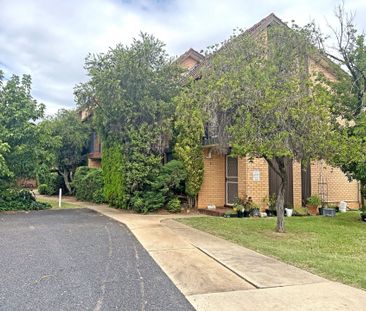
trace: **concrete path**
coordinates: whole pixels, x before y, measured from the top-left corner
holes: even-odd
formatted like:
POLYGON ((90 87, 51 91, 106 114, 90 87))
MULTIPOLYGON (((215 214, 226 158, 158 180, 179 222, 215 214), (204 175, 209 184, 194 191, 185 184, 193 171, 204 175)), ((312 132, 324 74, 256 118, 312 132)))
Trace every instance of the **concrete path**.
POLYGON ((313 310, 322 311, 343 310, 366 311, 366 292, 349 286, 327 280, 308 272, 255 252, 222 239, 189 227, 171 219, 185 216, 167 215, 141 215, 133 214, 103 206, 85 203, 86 206, 127 225, 132 232, 163 270, 197 310, 207 310, 211 311, 220 310, 272 310, 281 311, 313 310))

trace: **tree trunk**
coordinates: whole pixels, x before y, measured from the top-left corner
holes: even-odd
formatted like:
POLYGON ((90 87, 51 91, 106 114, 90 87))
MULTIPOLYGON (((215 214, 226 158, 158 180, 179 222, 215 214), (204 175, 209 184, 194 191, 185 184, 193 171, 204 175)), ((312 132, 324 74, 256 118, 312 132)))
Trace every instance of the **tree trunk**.
POLYGON ((276 231, 281 233, 285 232, 284 212, 284 199, 286 182, 284 182, 281 175, 281 183, 278 192, 276 202, 277 220, 276 227, 276 231))
POLYGON ((70 193, 72 193, 72 189, 70 183, 69 176, 69 172, 66 170, 65 169, 61 175, 63 176, 65 185, 68 191, 68 193, 72 194, 70 193))
POLYGON ((276 231, 284 234, 285 230, 284 209, 285 191, 287 184, 287 163, 287 159, 283 157, 276 157, 275 160, 277 164, 278 170, 274 170, 280 177, 281 181, 279 189, 277 195, 276 204, 277 218, 276 231))

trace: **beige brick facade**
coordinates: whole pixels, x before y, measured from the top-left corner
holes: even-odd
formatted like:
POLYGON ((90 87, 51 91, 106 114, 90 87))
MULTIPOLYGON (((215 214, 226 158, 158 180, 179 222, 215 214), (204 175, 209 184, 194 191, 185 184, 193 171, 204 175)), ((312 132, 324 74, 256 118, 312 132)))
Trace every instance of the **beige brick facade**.
POLYGON ((360 194, 359 183, 356 181, 352 181, 350 182, 343 172, 338 168, 332 167, 328 165, 321 161, 318 161, 311 164, 311 194, 322 196, 323 191, 326 201, 332 204, 337 204, 342 200, 347 202, 350 208, 359 208, 360 204, 360 194), (322 188, 322 184, 324 185, 322 188))
POLYGON ((225 156, 213 153, 209 154, 209 149, 204 149, 204 178, 202 186, 200 192, 198 196, 198 208, 206 208, 209 204, 213 204, 219 207, 225 205, 225 156))
MULTIPOLYGON (((339 168, 334 168, 324 164, 321 161, 312 163, 311 168, 311 194, 319 195, 319 183, 321 179, 326 183, 327 191, 327 197, 326 201, 332 204, 337 204, 343 200, 347 202, 350 208, 359 208, 359 185, 357 181, 349 182, 347 178, 339 168)), ((226 163, 225 155, 220 155, 213 152, 209 155, 209 149, 204 149, 204 180, 198 196, 198 208, 207 208, 208 204, 213 204, 219 207, 225 206, 226 184, 225 186, 226 163)), ((246 158, 238 158, 238 195, 241 197, 250 196, 255 203, 265 208, 265 199, 269 197, 269 177, 268 164, 264 159, 258 158, 250 161, 246 158), (259 171, 259 180, 255 181, 253 174, 254 172, 258 176, 259 171)), ((293 165, 293 201, 295 207, 300 207, 302 203, 301 164, 296 161, 293 165)))

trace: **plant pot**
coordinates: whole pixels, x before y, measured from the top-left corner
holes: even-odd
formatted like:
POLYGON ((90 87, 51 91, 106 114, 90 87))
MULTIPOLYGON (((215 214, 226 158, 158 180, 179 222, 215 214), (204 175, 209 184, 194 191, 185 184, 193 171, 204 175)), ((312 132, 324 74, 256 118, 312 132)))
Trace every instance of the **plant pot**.
POLYGON ((366 213, 362 213, 361 216, 361 220, 365 222, 366 222, 366 213))
POLYGON ((243 214, 244 217, 246 218, 250 216, 250 212, 248 211, 244 211, 243 214))
POLYGON ((239 218, 243 218, 244 216, 244 212, 242 211, 237 211, 237 217, 239 218))
POLYGON ((318 206, 314 205, 307 205, 308 211, 310 215, 317 215, 318 213, 318 206))
POLYGON ((293 213, 293 209, 285 208, 286 213, 287 217, 291 217, 293 213))
POLYGON ((331 208, 323 208, 322 213, 321 215, 330 217, 334 217, 336 214, 336 213, 335 209, 331 208))
POLYGON ((267 209, 265 209, 265 211, 268 217, 270 217, 274 216, 273 210, 267 209))
POLYGON ((321 207, 317 210, 319 210, 319 215, 323 215, 323 209, 325 208, 321 207))
POLYGON ((258 208, 254 208, 251 212, 251 216, 254 217, 260 217, 260 212, 258 208))

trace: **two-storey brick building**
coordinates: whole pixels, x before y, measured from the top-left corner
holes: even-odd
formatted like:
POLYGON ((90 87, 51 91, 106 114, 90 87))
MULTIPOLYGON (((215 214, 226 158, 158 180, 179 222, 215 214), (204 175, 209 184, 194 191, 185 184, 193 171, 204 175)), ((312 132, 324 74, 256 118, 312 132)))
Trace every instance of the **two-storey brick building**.
MULTIPOLYGON (((198 208, 205 208, 209 205, 220 207, 232 205, 237 196, 250 196, 258 204, 265 208, 265 199, 277 191, 279 184, 279 178, 269 166, 265 160, 260 158, 252 160, 245 158, 234 158, 216 151, 215 137, 208 134, 203 139, 204 167, 204 180, 198 196, 198 208)), ((326 203, 337 204, 341 201, 347 201, 349 208, 358 208, 360 204, 360 190, 358 181, 349 181, 343 172, 338 168, 331 167, 323 161, 318 161, 310 164, 305 170, 299 163, 291 163, 289 168, 288 185, 286 192, 286 204, 297 207, 302 205, 310 195, 319 195, 326 203)), ((188 51, 178 58, 177 62, 193 76, 197 74, 199 67, 205 65, 205 56, 190 48, 188 51)), ((309 72, 322 72, 327 79, 334 80, 335 76, 332 64, 322 58, 317 60, 309 59, 309 72)), ((100 141, 97 135, 92 133, 88 165, 92 167, 100 167, 102 154, 100 141)), ((270 25, 283 23, 273 13, 252 27, 247 31, 256 34, 264 33, 270 25)), ((85 112, 82 118, 87 118, 90 114, 85 112)))

